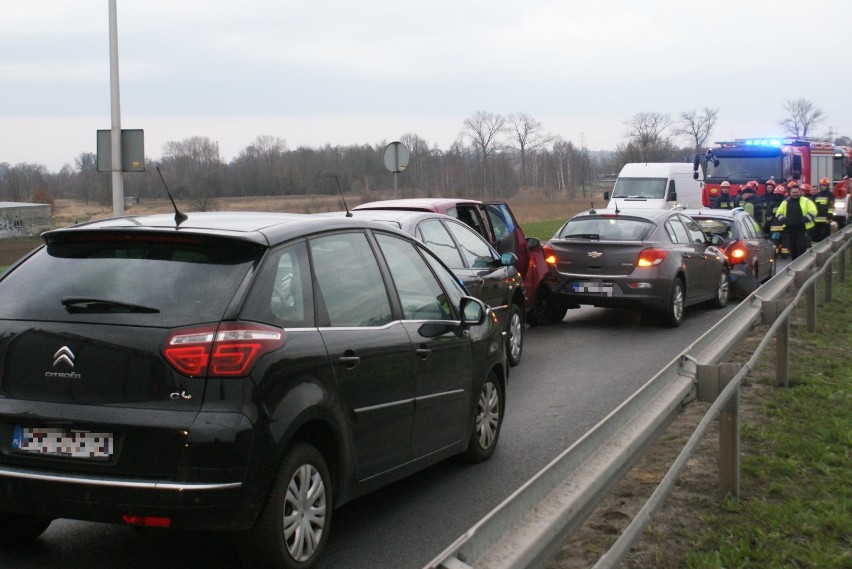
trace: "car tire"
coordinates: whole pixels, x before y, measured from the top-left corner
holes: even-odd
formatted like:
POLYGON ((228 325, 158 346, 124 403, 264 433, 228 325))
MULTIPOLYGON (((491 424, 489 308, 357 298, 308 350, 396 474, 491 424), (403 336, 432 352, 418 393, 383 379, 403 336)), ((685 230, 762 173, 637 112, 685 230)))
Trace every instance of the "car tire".
POLYGON ((468 462, 477 463, 489 459, 494 452, 498 441, 503 419, 504 403, 504 392, 502 383, 498 379, 496 373, 492 371, 480 387, 475 403, 474 420, 468 446, 463 456, 468 462))
POLYGON ((531 325, 539 326, 561 322, 564 318, 568 309, 567 305, 554 293, 548 288, 543 286, 539 288, 535 301, 528 314, 528 320, 531 325))
POLYGON ((712 299, 710 303, 712 307, 720 309, 727 306, 730 295, 730 279, 728 270, 723 268, 718 279, 714 298, 712 299))
POLYGON ((0 513, 0 546, 5 547, 17 547, 35 542, 47 529, 53 519, 44 517, 21 514, 3 513, 0 513))
POLYGON ((510 304, 508 313, 507 324, 506 347, 507 358, 510 366, 516 366, 520 363, 523 349, 524 329, 524 325, 523 312, 517 304, 510 304))
POLYGON ((327 543, 331 525, 332 509, 332 483, 326 463, 321 453, 312 444, 298 443, 285 454, 262 511, 253 531, 246 552, 252 555, 259 566, 281 569, 306 569, 314 566, 321 557, 327 543))
POLYGON ((673 282, 670 294, 663 317, 665 325, 669 327, 679 327, 683 320, 685 309, 685 293, 683 281, 678 277, 673 282))

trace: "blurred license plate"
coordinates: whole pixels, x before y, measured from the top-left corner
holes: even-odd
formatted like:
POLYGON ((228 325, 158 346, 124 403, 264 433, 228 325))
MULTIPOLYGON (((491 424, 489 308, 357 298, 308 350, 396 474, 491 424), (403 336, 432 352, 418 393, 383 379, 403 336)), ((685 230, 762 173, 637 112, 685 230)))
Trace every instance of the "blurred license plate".
POLYGON ((107 459, 112 457, 114 437, 113 433, 98 433, 62 428, 34 428, 15 426, 13 433, 12 448, 21 451, 38 454, 67 457, 95 459, 107 459))
POLYGON ((575 281, 572 283, 573 293, 584 293, 599 294, 605 296, 613 296, 613 284, 597 281, 575 281))

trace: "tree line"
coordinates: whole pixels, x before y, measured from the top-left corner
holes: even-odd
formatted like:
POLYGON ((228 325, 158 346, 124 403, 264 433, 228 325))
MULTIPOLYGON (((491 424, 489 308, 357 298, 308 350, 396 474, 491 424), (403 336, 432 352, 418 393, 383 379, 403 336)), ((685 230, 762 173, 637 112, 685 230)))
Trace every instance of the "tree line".
MULTIPOLYGON (((526 113, 498 114, 479 110, 464 120, 458 136, 449 149, 443 150, 410 132, 398 139, 411 150, 408 166, 398 179, 398 197, 435 195, 469 197, 479 199, 507 198, 522 190, 535 190, 547 196, 590 197, 594 180, 616 173, 627 162, 690 162, 695 153, 705 150, 718 117, 718 109, 707 108, 682 112, 677 119, 663 113, 638 113, 625 121, 625 141, 613 151, 594 151, 548 132, 540 121, 526 113)), ((349 193, 359 195, 394 196, 394 178, 384 167, 383 157, 386 141, 372 145, 333 146, 288 148, 285 139, 261 134, 228 163, 222 159, 217 142, 201 135, 164 144, 160 160, 146 159, 146 172, 124 174, 125 195, 143 199, 162 198, 165 194, 158 167, 175 199, 192 200, 195 209, 206 210, 217 197, 231 197, 349 193)), ((111 201, 110 174, 98 171, 95 153, 83 152, 70 164, 53 174, 37 163, 0 164, 0 200, 45 202, 57 198, 70 198, 107 205, 111 201)), ((786 118, 778 123, 787 135, 806 136, 825 117, 823 112, 805 99, 785 103, 786 118)), ((852 144, 846 136, 837 141, 852 144)))

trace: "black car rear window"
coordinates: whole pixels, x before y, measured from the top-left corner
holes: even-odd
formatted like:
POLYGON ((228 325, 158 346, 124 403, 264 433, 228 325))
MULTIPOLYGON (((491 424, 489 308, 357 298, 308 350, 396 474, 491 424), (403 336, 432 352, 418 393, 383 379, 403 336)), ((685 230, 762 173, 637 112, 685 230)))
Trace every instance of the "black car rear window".
POLYGON ((35 254, 0 281, 0 318, 9 319, 111 323, 172 327, 219 320, 252 265, 262 254, 263 248, 256 245, 226 240, 213 241, 115 236, 52 243, 35 254))

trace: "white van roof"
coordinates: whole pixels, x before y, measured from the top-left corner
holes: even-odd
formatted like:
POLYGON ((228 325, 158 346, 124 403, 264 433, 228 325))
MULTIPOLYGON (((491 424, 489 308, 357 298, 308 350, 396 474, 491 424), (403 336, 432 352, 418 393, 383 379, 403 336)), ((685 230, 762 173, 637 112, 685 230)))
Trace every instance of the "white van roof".
POLYGON ((640 177, 667 178, 673 173, 688 173, 691 177, 693 170, 693 165, 690 163, 629 163, 624 165, 618 177, 640 177))

